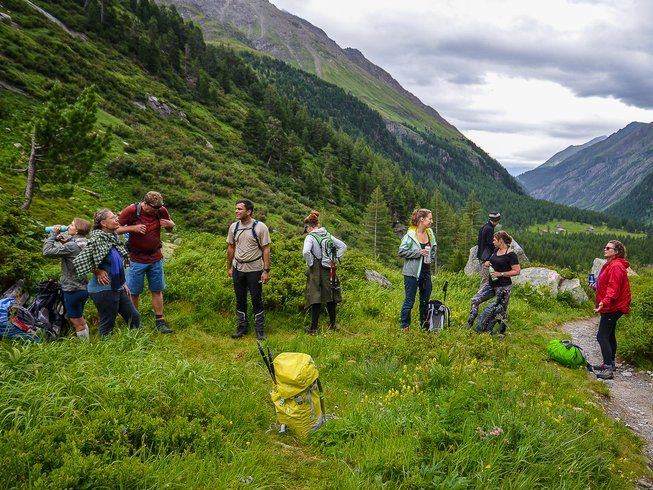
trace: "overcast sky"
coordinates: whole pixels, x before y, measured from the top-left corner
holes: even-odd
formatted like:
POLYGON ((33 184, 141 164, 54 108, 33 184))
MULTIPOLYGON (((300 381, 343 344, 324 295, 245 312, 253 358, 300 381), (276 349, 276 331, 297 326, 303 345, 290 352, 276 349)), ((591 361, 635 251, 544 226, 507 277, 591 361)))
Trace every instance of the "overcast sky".
POLYGON ((318 26, 342 47, 356 47, 371 61, 385 69, 406 88, 435 110, 515 174, 542 163, 554 154, 572 144, 582 144, 597 136, 611 134, 633 121, 653 122, 653 0, 409 0, 271 0, 273 4, 318 26))

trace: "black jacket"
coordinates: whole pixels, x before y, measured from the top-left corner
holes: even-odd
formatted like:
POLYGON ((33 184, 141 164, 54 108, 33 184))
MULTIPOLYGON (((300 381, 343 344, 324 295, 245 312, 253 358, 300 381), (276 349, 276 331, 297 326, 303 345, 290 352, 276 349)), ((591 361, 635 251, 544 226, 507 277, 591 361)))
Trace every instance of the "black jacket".
POLYGON ((477 258, 480 260, 485 261, 489 259, 492 254, 494 250, 493 240, 494 232, 494 225, 490 220, 481 227, 478 234, 477 247, 477 258))

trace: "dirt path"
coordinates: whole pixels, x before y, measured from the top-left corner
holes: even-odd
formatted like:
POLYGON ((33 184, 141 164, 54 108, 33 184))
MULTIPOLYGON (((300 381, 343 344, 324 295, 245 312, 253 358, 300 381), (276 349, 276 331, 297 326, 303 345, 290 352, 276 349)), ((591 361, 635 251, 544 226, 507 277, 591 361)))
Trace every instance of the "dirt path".
MULTIPOLYGON (((618 360, 614 380, 604 381, 609 385, 610 396, 603 399, 603 404, 606 411, 610 416, 620 421, 634 432, 644 439, 646 444, 645 451, 649 461, 649 468, 653 468, 653 372, 640 371, 618 360)), ((598 325, 598 318, 590 318, 571 322, 562 325, 561 329, 571 335, 576 343, 584 349, 591 364, 600 364, 602 359, 600 350, 596 337, 598 325)))

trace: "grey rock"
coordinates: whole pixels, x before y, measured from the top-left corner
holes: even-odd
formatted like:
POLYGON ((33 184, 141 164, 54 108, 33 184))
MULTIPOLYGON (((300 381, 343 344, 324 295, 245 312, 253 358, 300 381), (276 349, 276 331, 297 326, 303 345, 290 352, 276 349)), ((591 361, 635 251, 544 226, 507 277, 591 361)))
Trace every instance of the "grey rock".
POLYGON ((574 300, 578 303, 583 303, 589 299, 586 293, 582 287, 579 278, 569 279, 562 278, 559 285, 559 292, 570 292, 574 300))
POLYGON ((376 283, 385 288, 389 288, 392 287, 392 283, 385 277, 377 271, 365 269, 366 281, 376 283))
POLYGON ((141 102, 137 101, 132 101, 134 105, 138 108, 142 110, 146 110, 146 105, 141 102))
POLYGON ((150 108, 159 114, 165 117, 177 117, 187 119, 187 115, 172 104, 164 103, 158 100, 158 98, 152 95, 148 94, 146 96, 146 106, 150 108))
POLYGON ((542 267, 530 267, 528 268, 522 269, 520 275, 516 276, 512 278, 513 284, 520 285, 528 283, 537 288, 541 286, 549 290, 552 295, 556 296, 559 290, 559 286, 562 278, 559 273, 553 270, 542 267))

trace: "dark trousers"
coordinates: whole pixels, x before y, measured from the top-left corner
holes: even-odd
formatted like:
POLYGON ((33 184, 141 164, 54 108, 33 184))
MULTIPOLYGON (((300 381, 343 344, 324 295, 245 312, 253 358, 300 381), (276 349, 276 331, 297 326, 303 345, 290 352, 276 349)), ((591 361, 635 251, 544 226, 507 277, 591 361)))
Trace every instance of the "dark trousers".
MULTIPOLYGON (((321 304, 318 303, 311 305, 311 320, 310 331, 317 331, 320 312, 321 312, 321 304)), ((329 317, 330 326, 334 328, 336 321, 336 302, 327 302, 326 304, 327 310, 329 317)))
POLYGON ((603 358, 603 363, 607 365, 614 365, 614 363, 616 356, 617 345, 615 332, 618 319, 622 316, 622 312, 614 312, 612 313, 602 313, 601 316, 597 336, 597 340, 600 346, 603 358))
POLYGON ((247 328, 248 322, 246 315, 247 309, 247 292, 249 291, 251 298, 257 331, 263 328, 263 315, 262 286, 261 279, 262 271, 242 272, 234 269, 232 277, 233 279, 238 317, 239 330, 242 327, 247 328))
POLYGON ((405 292, 405 299, 401 311, 400 327, 405 328, 409 327, 411 323, 411 313, 415 300, 417 290, 419 290, 420 296, 420 326, 425 320, 427 306, 432 290, 431 272, 429 266, 423 264, 419 278, 408 276, 404 276, 405 292))
POLYGON ((117 316, 119 313, 128 326, 133 329, 141 327, 141 317, 123 287, 118 290, 111 290, 89 293, 98 311, 99 319, 99 332, 100 336, 106 336, 111 334, 114 328, 117 316))

